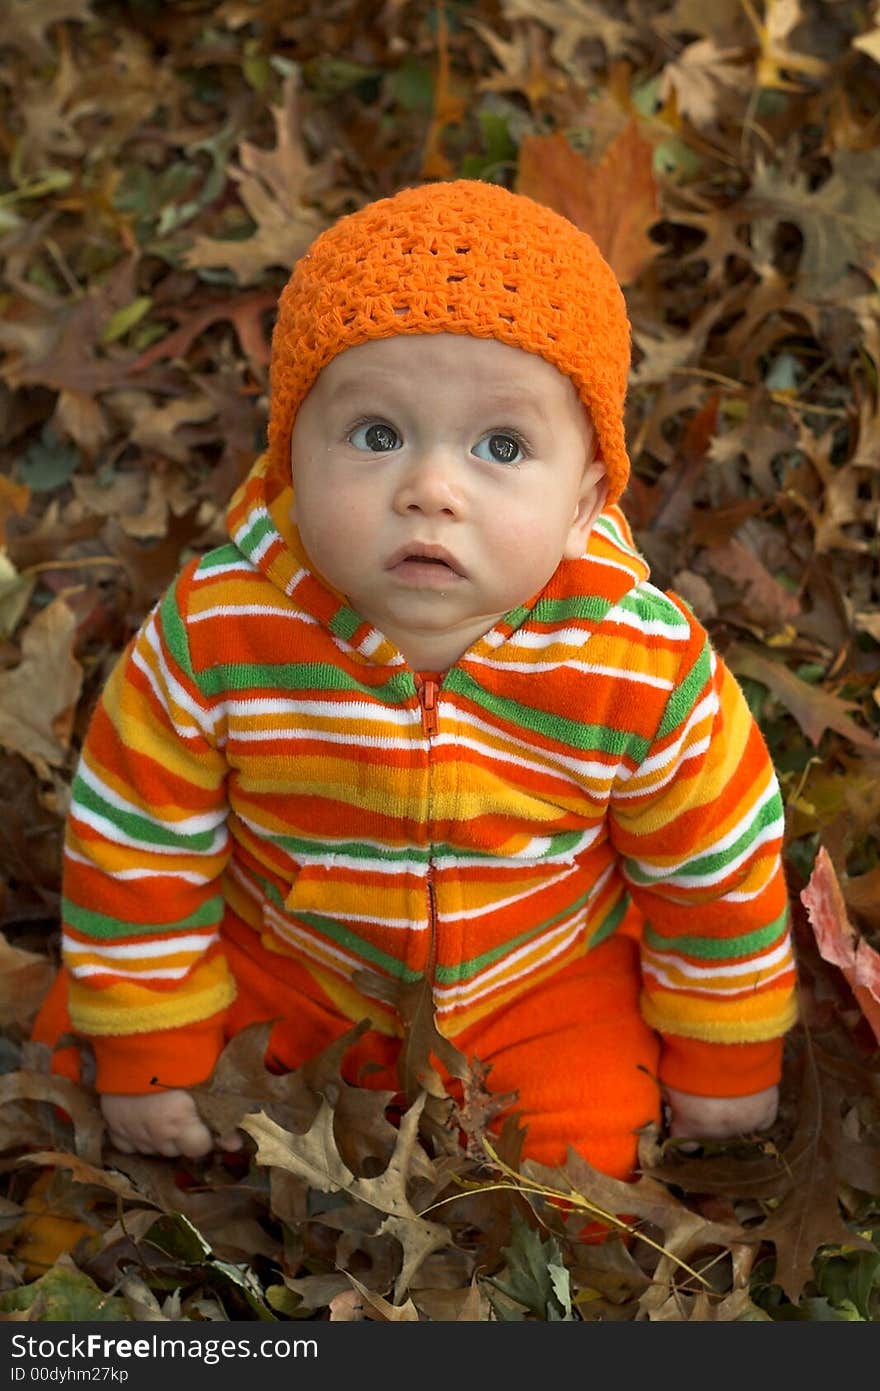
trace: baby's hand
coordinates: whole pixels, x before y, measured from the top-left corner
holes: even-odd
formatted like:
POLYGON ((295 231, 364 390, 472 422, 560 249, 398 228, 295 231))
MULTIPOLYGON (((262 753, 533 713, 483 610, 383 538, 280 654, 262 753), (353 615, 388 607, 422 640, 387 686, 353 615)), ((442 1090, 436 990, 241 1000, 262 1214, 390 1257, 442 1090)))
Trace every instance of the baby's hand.
POLYGON ((769 1128, 778 1113, 779 1086, 773 1086, 759 1092, 737 1097, 708 1097, 667 1088, 665 1094, 670 1113, 669 1133, 672 1137, 700 1139, 721 1139, 747 1134, 769 1128))
MULTIPOLYGON (((214 1138, 200 1117, 192 1096, 186 1090, 174 1089, 168 1091, 140 1095, 104 1094, 100 1100, 111 1143, 119 1151, 197 1158, 206 1154, 215 1146, 214 1138)), ((234 1134, 218 1140, 219 1147, 229 1150, 238 1150, 243 1142, 240 1135, 234 1134)))

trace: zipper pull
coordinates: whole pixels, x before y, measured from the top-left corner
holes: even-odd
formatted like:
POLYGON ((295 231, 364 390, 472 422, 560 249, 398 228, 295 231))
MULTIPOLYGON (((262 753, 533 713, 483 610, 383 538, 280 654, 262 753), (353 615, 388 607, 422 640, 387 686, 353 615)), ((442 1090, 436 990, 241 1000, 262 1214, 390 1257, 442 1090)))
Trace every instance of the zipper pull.
POLYGON ((437 682, 431 679, 423 679, 418 676, 416 682, 421 708, 423 729, 427 738, 432 738, 437 734, 439 726, 437 707, 438 692, 439 688, 437 682))

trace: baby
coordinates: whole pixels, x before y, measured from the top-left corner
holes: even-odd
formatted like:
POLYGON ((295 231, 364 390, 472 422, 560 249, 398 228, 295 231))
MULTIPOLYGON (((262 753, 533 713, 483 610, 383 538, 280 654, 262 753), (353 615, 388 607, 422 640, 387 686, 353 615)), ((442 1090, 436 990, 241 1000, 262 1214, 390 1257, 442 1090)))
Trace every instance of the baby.
POLYGON ((405 189, 343 218, 314 241, 282 293, 272 347, 269 446, 230 504, 228 544, 188 563, 122 656, 93 715, 75 780, 65 845, 63 966, 33 1033, 52 1044, 69 1028, 91 1043, 109 1136, 118 1149, 197 1156, 240 1139, 209 1133, 187 1088, 206 1079, 226 1041, 251 1022, 274 1020, 266 1063, 292 1069, 366 1017, 371 1025, 347 1054, 346 1075, 364 1085, 394 1089, 404 1026, 394 990, 429 984, 438 1028, 466 1056, 488 1065, 492 1090, 516 1093, 530 1158, 560 1164, 570 1144, 609 1175, 633 1177, 639 1129, 668 1110, 672 1135, 717 1138, 762 1129, 775 1119, 784 1034, 796 1018, 779 790, 763 739, 734 680, 683 601, 654 587, 618 504, 629 474, 623 423, 630 330, 621 289, 591 239, 554 211, 497 186, 462 180, 405 189))

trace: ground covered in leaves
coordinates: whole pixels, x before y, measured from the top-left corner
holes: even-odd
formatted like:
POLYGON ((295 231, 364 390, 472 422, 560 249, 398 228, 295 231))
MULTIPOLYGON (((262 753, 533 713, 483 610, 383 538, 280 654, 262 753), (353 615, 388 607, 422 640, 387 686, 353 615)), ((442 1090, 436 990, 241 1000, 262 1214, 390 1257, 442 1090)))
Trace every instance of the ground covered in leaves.
POLYGON ((8 0, 0 13, 0 448, 0 1173, 0 1319, 873 1320, 880 1318, 880 417, 880 10, 832 0, 499 0, 292 5, 273 0, 8 0), (802 1020, 789 1037, 781 1114, 771 1134, 683 1154, 660 1134, 643 1135, 639 1182, 624 1187, 571 1158, 563 1171, 521 1163, 518 1126, 487 1130, 493 1107, 477 1063, 462 1058, 459 1101, 438 1085, 408 1106, 342 1081, 342 1043, 288 1078, 265 1072, 259 1028, 231 1044, 199 1099, 205 1113, 247 1130, 244 1152, 183 1165, 113 1153, 89 1090, 50 1076, 27 1027, 57 965, 60 841, 72 769, 91 706, 117 654, 184 558, 222 540, 224 504, 263 441, 272 306, 294 260, 334 217, 409 183, 463 175, 496 181, 550 203, 596 236, 626 288, 635 346, 627 425, 634 471, 627 507, 656 582, 685 596, 740 679, 772 750, 787 803, 786 857, 801 975, 802 1020))

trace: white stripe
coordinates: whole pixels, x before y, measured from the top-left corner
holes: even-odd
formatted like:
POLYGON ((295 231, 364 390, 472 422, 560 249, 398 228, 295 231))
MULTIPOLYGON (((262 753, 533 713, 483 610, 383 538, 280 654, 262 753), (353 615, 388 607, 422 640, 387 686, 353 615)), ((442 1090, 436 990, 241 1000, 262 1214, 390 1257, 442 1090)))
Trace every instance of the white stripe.
MULTIPOLYGON (((763 979, 751 983, 747 981, 733 986, 711 986, 707 992, 713 996, 734 995, 742 995, 747 988, 753 990, 759 988, 763 989, 786 974, 789 968, 782 966, 763 979)), ((673 992, 689 993, 694 987, 684 987, 675 983, 661 970, 652 965, 649 972, 657 981, 667 989, 673 992)))
POLYGON ((379 647, 383 640, 382 634, 374 628, 364 639, 357 649, 365 656, 371 656, 379 647))
MULTIPOLYGON (((387 875, 390 879, 406 872, 418 878, 427 878, 427 863, 423 860, 396 859, 392 861, 382 856, 388 847, 382 843, 365 841, 358 843, 376 851, 375 859, 343 855, 333 850, 333 842, 323 839, 314 853, 304 849, 297 849, 296 856, 291 858, 293 874, 299 866, 318 865, 324 867, 328 866, 387 875)), ((249 818, 236 809, 236 818, 257 836, 277 843, 287 837, 284 831, 273 832, 260 823, 249 818)))
POLYGON ((279 913, 270 905, 266 905, 265 919, 281 939, 297 946, 308 956, 322 964, 326 964, 325 955, 339 961, 345 969, 342 974, 350 977, 356 972, 363 971, 365 963, 358 958, 347 953, 325 940, 320 943, 320 952, 315 949, 315 938, 279 913))
POLYGON ((613 623, 631 628, 644 635, 664 637, 677 642, 686 643, 690 637, 690 629, 684 624, 675 625, 667 623, 660 619, 647 619, 624 608, 616 606, 605 615, 603 624, 613 623))
POLYGON ((187 616, 190 625, 214 618, 225 618, 229 616, 270 616, 294 621, 307 626, 318 626, 318 621, 301 610, 266 604, 221 604, 187 616))
POLYGON ((252 507, 248 515, 247 519, 232 537, 233 541, 254 563, 258 562, 279 537, 269 512, 264 506, 252 507), (259 543, 254 545, 249 544, 250 535, 256 528, 257 523, 264 520, 269 521, 273 529, 267 533, 259 543))
POLYGON ((200 954, 209 946, 218 940, 217 929, 211 928, 203 934, 191 933, 174 938, 158 940, 154 939, 141 943, 86 944, 64 933, 61 940, 66 957, 88 955, 111 959, 131 959, 169 956, 185 952, 200 954))
POLYGON ((468 660, 469 664, 479 665, 510 672, 538 673, 558 670, 562 664, 566 670, 582 672, 588 674, 608 675, 617 680, 628 681, 657 688, 669 692, 675 687, 672 680, 625 669, 598 664, 580 662, 566 658, 556 662, 536 662, 498 661, 471 655, 468 660))
POLYGON ((82 979, 93 976, 111 974, 115 977, 140 982, 145 982, 151 980, 180 980, 188 973, 191 967, 187 966, 176 968, 164 968, 141 972, 126 970, 116 966, 109 966, 89 965, 77 966, 70 964, 70 970, 75 979, 82 979))
POLYGON ((699 965, 685 959, 675 952, 643 948, 641 960, 643 965, 655 970, 674 969, 679 973, 695 980, 717 977, 730 978, 758 973, 784 962, 791 962, 790 944, 787 935, 774 949, 763 954, 758 959, 727 964, 699 965))
MULTIPOLYGON (((165 685, 164 689, 158 685, 154 673, 136 646, 131 657, 139 669, 143 671, 161 706, 177 732, 179 728, 174 721, 168 706, 168 697, 192 716, 202 737, 210 738, 213 734, 216 717, 211 711, 199 705, 180 684, 168 668, 155 623, 151 623, 144 631, 144 638, 154 655, 165 685)), ((192 737, 187 730, 183 737, 192 737)))
MULTIPOLYGON (((240 697, 228 700, 224 706, 230 717, 248 718, 292 715, 324 718, 345 730, 354 716, 359 721, 369 721, 400 726, 404 728, 421 725, 420 710, 384 706, 378 702, 354 701, 343 706, 337 701, 302 700, 261 696, 251 699, 240 697)), ((346 742, 358 742, 355 735, 342 735, 346 742)), ((311 731, 308 726, 304 732, 307 736, 311 731)), ((314 733, 325 734, 325 730, 318 730, 314 733)), ((279 737, 276 731, 270 737, 279 737)), ((259 737, 259 731, 254 731, 255 736, 259 737)))
POLYGON ((534 745, 464 709, 456 707, 455 715, 459 723, 470 726, 503 742, 504 747, 500 749, 455 735, 439 735, 438 740, 468 747, 489 757, 505 763, 512 763, 543 775, 554 774, 559 775, 560 770, 567 770, 586 778, 591 777, 610 784, 619 774, 620 762, 607 764, 596 761, 568 756, 558 752, 542 751, 545 762, 536 762, 534 745), (511 747, 523 750, 529 757, 510 753, 511 747))
POLYGON ((286 584, 284 591, 288 596, 292 596, 295 590, 301 581, 308 576, 310 572, 304 567, 300 567, 294 574, 286 584))
POLYGON ((231 574, 240 574, 252 579, 260 573, 247 557, 243 553, 238 560, 211 566, 200 564, 194 575, 194 583, 200 583, 207 582, 218 575, 231 574))

